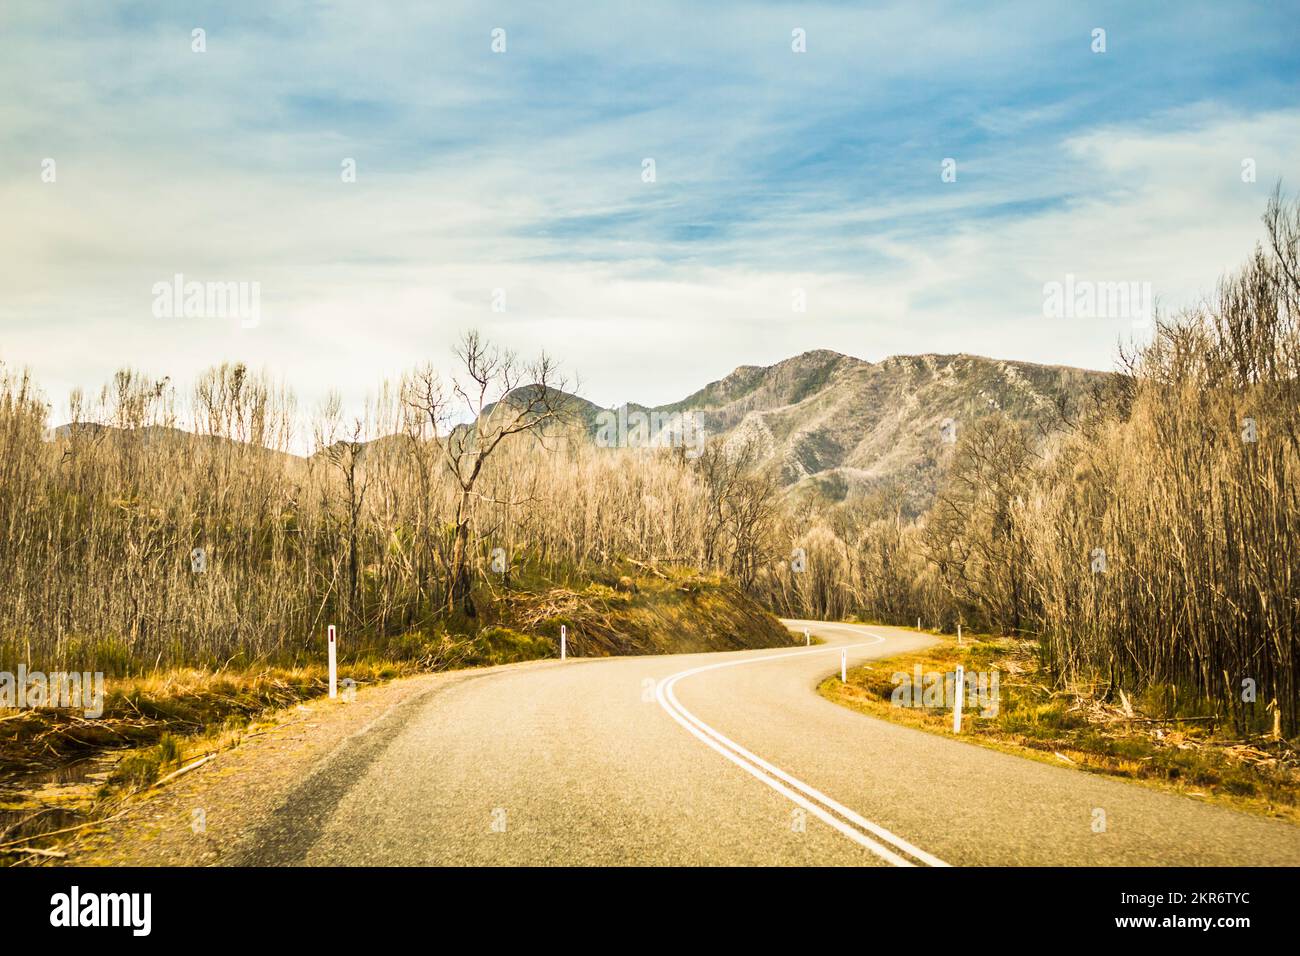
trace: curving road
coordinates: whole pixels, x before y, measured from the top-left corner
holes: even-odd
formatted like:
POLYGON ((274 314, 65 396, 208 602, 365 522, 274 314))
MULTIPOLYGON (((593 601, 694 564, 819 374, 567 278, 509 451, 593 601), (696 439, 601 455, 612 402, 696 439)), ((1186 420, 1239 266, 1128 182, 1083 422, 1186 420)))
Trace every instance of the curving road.
POLYGON ((911 865, 1300 864, 1300 828, 1125 783, 1046 765, 870 718, 833 704, 816 694, 815 684, 838 669, 842 648, 852 665, 927 645, 932 638, 892 628, 786 621, 795 630, 808 626, 826 645, 703 655, 552 661, 493 669, 448 680, 431 678, 429 687, 348 740, 293 790, 277 810, 250 830, 221 862, 245 865, 398 865, 639 864, 911 865), (1097 808, 1105 810, 1106 831, 1092 831, 1097 808))

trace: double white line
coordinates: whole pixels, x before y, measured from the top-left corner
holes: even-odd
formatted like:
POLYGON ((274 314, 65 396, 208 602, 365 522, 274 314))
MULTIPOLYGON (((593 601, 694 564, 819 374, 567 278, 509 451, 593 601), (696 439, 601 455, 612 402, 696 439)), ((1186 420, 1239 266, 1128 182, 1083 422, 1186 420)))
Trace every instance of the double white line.
POLYGON ((938 858, 918 848, 745 749, 696 717, 677 700, 673 687, 682 679, 706 671, 843 649, 869 646, 884 642, 883 636, 871 635, 875 640, 864 644, 842 645, 730 661, 693 668, 669 676, 658 682, 656 689, 657 700, 667 713, 704 743, 771 788, 814 815, 849 839, 895 866, 915 866, 917 862, 931 866, 949 866, 938 858))

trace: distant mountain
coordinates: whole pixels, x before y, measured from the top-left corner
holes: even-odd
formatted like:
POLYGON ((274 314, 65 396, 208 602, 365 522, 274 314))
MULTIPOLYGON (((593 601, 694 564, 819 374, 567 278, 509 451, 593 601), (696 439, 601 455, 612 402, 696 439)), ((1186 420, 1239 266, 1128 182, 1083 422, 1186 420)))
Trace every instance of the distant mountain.
MULTIPOLYGON (((1058 404, 1070 409, 1094 388, 1111 379, 1111 373, 963 355, 896 356, 874 363, 828 350, 817 349, 766 367, 744 366, 675 403, 657 406, 623 405, 624 420, 641 412, 664 428, 678 428, 681 424, 662 424, 676 413, 691 412, 710 438, 733 443, 756 441, 763 461, 787 488, 836 500, 868 493, 887 484, 901 486, 909 512, 922 512, 934 497, 952 449, 940 440, 940 425, 952 418, 959 432, 982 417, 999 412, 1048 434, 1059 426, 1058 404)), ((615 409, 604 409, 579 396, 563 393, 570 419, 595 440, 615 409)), ((194 436, 173 428, 145 428, 149 441, 192 440, 194 436)), ((86 423, 76 426, 90 436, 117 431, 111 427, 86 423)), ((516 388, 504 401, 525 401, 536 386, 516 388)), ((52 437, 65 440, 74 432, 73 425, 53 429, 52 437)))
POLYGON ((997 411, 1047 432, 1059 426, 1058 402, 1070 408, 1111 373, 961 355, 896 356, 874 363, 827 350, 809 351, 768 367, 743 366, 676 403, 651 409, 652 413, 693 412, 709 433, 732 442, 756 440, 784 485, 841 499, 890 483, 902 484, 910 510, 922 511, 934 496, 950 448, 940 441, 940 425, 952 418, 958 429, 997 411))

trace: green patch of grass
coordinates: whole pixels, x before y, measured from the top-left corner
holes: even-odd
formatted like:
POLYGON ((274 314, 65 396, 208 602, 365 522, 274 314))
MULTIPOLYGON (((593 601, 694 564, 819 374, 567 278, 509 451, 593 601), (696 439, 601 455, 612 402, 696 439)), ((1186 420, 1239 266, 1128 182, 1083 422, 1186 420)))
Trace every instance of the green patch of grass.
POLYGON ((163 771, 179 763, 182 750, 180 742, 171 733, 164 733, 154 746, 131 752, 119 762, 108 779, 108 785, 132 787, 141 789, 151 785, 161 776, 163 771))
POLYGON ((1064 732, 1082 727, 1086 723, 1083 719, 1068 713, 1064 702, 1053 702, 1041 704, 1018 702, 1014 704, 1009 702, 999 716, 1000 729, 1008 733, 1017 733, 1042 739, 1055 739, 1064 732))
POLYGON ((504 626, 493 625, 482 630, 474 641, 474 648, 469 660, 470 664, 491 665, 555 657, 555 646, 549 638, 523 633, 504 626))

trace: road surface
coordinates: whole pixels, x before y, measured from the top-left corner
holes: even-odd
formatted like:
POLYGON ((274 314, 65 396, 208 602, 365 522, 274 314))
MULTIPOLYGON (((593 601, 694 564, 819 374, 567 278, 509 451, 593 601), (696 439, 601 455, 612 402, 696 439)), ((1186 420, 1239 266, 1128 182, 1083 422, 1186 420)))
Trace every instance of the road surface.
POLYGON ((439 679, 346 741, 293 788, 275 810, 246 828, 219 862, 240 865, 619 865, 1103 865, 1300 864, 1300 828, 1064 767, 1054 767, 863 716, 821 698, 814 687, 837 669, 844 648, 851 666, 924 646, 930 637, 884 627, 788 621, 826 640, 822 646, 698 655, 546 661, 439 679), (1105 813, 1105 832, 1094 832, 1098 809, 1105 813))

